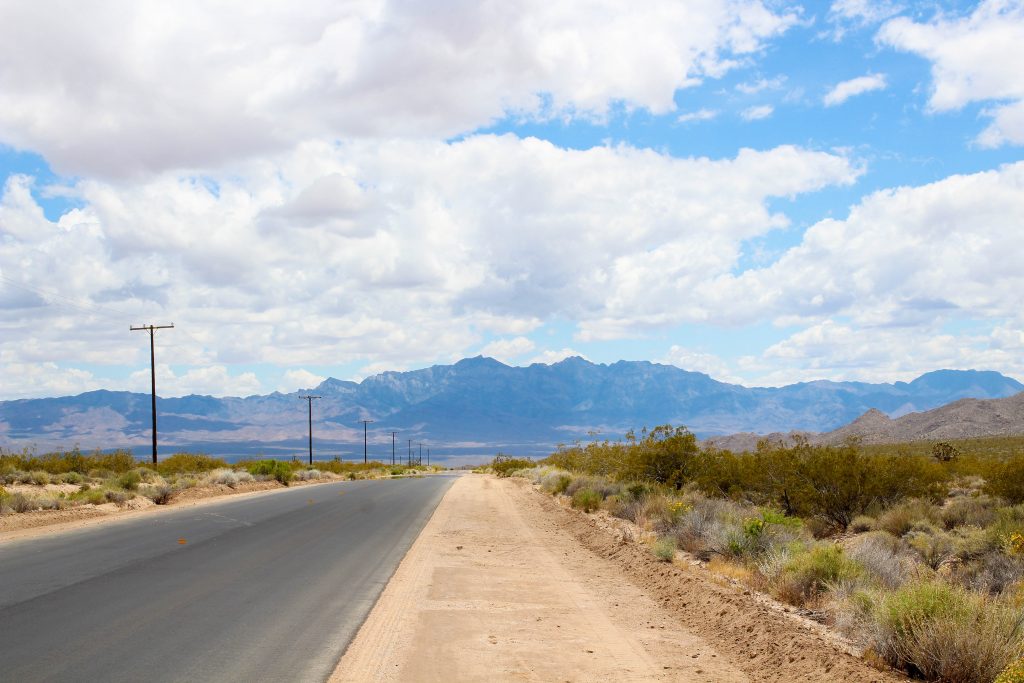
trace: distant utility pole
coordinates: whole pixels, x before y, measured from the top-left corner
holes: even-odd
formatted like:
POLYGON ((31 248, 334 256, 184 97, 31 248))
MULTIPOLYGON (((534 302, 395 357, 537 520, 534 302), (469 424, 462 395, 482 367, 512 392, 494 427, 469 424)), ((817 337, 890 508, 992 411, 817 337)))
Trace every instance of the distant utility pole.
POLYGON ((395 440, 395 438, 398 432, 394 431, 391 432, 393 439, 393 446, 392 461, 392 465, 393 467, 396 463, 395 440))
POLYGON ((360 420, 359 422, 364 423, 364 464, 367 464, 367 424, 375 422, 372 420, 360 420))
POLYGON ((419 448, 418 465, 422 464, 422 443, 418 443, 419 448))
POLYGON ((430 449, 428 446, 427 453, 427 465, 429 468, 430 462, 430 449))
POLYGON ((408 451, 407 466, 411 466, 411 439, 409 439, 408 442, 408 451))
POLYGON ((154 336, 155 330, 162 329, 174 329, 174 323, 167 325, 152 325, 130 326, 130 331, 148 331, 150 335, 151 347, 151 397, 152 419, 152 461, 155 466, 157 463, 157 424, 156 401, 155 376, 155 347, 154 336))
POLYGON ((305 395, 298 398, 307 400, 308 405, 309 425, 309 464, 312 468, 313 460, 312 433, 312 411, 311 413, 312 400, 322 398, 319 396, 309 395, 305 395))

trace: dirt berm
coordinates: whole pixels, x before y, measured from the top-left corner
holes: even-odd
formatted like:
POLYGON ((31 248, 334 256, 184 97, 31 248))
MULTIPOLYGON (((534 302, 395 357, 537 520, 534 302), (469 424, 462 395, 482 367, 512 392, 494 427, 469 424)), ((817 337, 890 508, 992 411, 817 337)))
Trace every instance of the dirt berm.
POLYGON ((878 671, 845 650, 843 643, 824 628, 738 586, 722 585, 703 569, 657 562, 648 550, 585 515, 565 508, 520 480, 503 480, 481 475, 466 475, 454 484, 394 575, 332 676, 331 681, 789 681, 897 681, 897 674, 878 671))

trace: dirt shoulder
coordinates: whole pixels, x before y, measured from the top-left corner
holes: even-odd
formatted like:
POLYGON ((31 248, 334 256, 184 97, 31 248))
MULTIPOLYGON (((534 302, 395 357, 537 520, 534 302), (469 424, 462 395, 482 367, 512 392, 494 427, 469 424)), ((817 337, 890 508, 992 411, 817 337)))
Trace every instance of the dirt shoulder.
POLYGON ((138 496, 119 506, 112 503, 97 505, 81 505, 61 510, 42 510, 0 515, 0 543, 7 541, 66 531, 136 516, 142 514, 157 514, 161 511, 214 503, 228 497, 250 496, 301 486, 335 482, 341 479, 324 479, 298 482, 292 482, 288 488, 276 481, 244 482, 233 488, 225 485, 196 486, 176 494, 169 504, 157 506, 147 498, 138 496))
POLYGON ((335 671, 330 681, 481 681, 504 680, 567 681, 896 681, 900 677, 877 671, 839 647, 818 625, 798 619, 735 586, 719 585, 703 570, 657 562, 649 552, 578 512, 564 508, 522 482, 468 474, 454 484, 399 567, 335 671))

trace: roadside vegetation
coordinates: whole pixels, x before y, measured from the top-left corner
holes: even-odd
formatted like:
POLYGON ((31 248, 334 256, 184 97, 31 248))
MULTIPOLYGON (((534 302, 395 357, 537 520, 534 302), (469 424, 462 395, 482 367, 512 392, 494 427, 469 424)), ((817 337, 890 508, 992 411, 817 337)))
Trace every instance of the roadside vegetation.
POLYGON ((0 451, 0 514, 24 513, 39 510, 58 510, 88 505, 136 506, 141 498, 159 505, 168 504, 182 492, 199 487, 223 489, 253 488, 253 483, 270 481, 286 486, 295 481, 374 479, 412 475, 444 469, 440 467, 389 465, 380 462, 360 463, 334 461, 314 461, 312 467, 302 460, 245 460, 233 463, 202 454, 178 453, 162 459, 155 467, 125 451, 83 453, 77 449, 38 455, 28 450, 17 453, 0 451))
POLYGON ((490 466, 496 474, 527 477, 545 491, 586 512, 600 510, 626 521, 657 558, 671 563, 681 551, 700 561, 713 572, 766 593, 835 628, 862 646, 868 659, 888 664, 926 680, 975 682, 1022 681, 1024 643, 1024 438, 978 439, 963 442, 863 447, 853 441, 837 447, 801 443, 788 447, 764 441, 753 454, 702 448, 686 429, 664 426, 619 440, 564 446, 539 463, 505 456, 490 466))

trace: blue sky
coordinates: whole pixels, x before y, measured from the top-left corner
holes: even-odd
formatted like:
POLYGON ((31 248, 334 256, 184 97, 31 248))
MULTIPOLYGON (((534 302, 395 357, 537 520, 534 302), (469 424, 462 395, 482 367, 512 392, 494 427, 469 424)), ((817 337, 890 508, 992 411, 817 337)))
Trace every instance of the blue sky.
POLYGON ((69 10, 48 2, 7 8, 0 37, 0 277, 0 399, 65 394, 98 388, 147 389, 146 341, 129 324, 176 322, 158 337, 161 394, 243 395, 309 387, 328 376, 356 379, 388 369, 411 369, 482 353, 519 366, 578 354, 596 362, 647 358, 749 385, 777 385, 813 379, 904 380, 941 367, 993 369, 1024 378, 1021 258, 1024 254, 1024 77, 1024 4, 1018 1, 958 2, 711 0, 629 3, 520 1, 445 4, 444 11, 425 13, 415 3, 323 3, 298 14, 286 3, 184 4, 172 10, 157 2, 107 3, 69 10))

